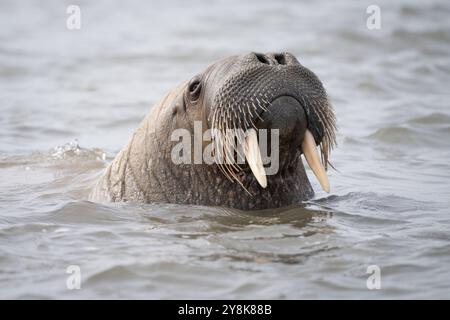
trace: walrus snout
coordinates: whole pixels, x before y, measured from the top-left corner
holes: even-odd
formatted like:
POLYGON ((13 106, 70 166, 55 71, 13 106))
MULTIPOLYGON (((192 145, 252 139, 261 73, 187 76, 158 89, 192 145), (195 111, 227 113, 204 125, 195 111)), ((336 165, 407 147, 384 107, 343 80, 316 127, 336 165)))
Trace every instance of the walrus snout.
MULTIPOLYGON (((251 53, 232 57, 222 64, 216 64, 213 72, 208 72, 221 80, 214 85, 206 88, 214 98, 206 103, 211 127, 213 131, 212 139, 216 144, 217 153, 234 152, 234 139, 223 137, 227 129, 257 130, 262 129, 275 130, 278 137, 276 151, 282 171, 296 166, 298 162, 298 155, 302 153, 318 178, 325 191, 329 190, 328 182, 325 173, 328 160, 328 154, 335 141, 334 133, 335 127, 334 115, 325 90, 321 82, 315 74, 304 66, 290 53, 251 53), (318 144, 322 152, 320 159, 315 148, 318 144)), ((262 188, 266 188, 268 184, 261 159, 261 151, 256 147, 262 143, 254 135, 245 139, 244 154, 255 177, 262 188), (252 168, 250 159, 254 162, 252 168)), ((238 181, 236 171, 240 171, 240 167, 220 164, 226 176, 232 180, 238 181)))

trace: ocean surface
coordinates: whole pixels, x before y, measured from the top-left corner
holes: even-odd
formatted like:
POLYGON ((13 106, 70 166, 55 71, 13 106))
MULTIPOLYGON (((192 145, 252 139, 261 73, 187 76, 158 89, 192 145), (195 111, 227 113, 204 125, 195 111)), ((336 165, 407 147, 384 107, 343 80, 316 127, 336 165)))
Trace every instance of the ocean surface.
POLYGON ((197 1, 0 1, 0 298, 37 299, 163 298, 352 299, 450 298, 450 3, 446 1, 376 1, 381 11, 381 29, 367 28, 369 1, 328 2, 322 1, 211 1, 207 4, 197 1), (328 92, 338 117, 338 146, 329 157, 336 170, 329 171, 331 194, 324 194, 308 169, 316 195, 312 200, 284 209, 248 212, 219 208, 175 205, 101 204, 86 201, 91 185, 126 142, 150 107, 168 90, 222 57, 245 52, 289 51, 319 76, 328 92), (67 6, 76 3, 81 9, 81 30, 66 28, 67 6), (79 276, 80 289, 74 289, 73 276, 79 276))

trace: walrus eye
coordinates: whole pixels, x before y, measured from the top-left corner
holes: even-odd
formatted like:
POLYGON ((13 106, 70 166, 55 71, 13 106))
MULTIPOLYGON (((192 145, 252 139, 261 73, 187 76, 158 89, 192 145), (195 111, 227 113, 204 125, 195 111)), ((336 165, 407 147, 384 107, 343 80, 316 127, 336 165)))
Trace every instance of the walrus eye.
POLYGON ((190 83, 188 87, 189 93, 189 94, 191 101, 196 101, 198 98, 200 94, 201 88, 201 83, 200 79, 196 78, 194 78, 190 83))

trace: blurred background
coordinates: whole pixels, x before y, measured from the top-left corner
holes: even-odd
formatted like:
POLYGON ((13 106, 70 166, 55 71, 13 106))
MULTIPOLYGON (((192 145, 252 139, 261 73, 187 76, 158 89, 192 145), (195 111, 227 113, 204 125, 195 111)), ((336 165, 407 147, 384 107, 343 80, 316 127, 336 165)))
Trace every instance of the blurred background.
POLYGON ((450 211, 450 108, 448 84, 450 80, 450 7, 449 1, 339 1, 207 1, 0 1, 0 298, 409 298, 450 298, 450 211), (126 142, 150 107, 169 89, 200 72, 219 58, 247 52, 290 51, 322 80, 336 112, 339 126, 338 147, 331 155, 331 161, 339 171, 330 171, 331 195, 323 194, 314 179, 310 179, 317 193, 313 200, 288 210, 248 213, 220 209, 161 205, 94 204, 85 200, 92 182, 126 142), (66 288, 66 267, 78 264, 82 271, 82 290, 71 290, 66 288), (375 264, 381 268, 381 290, 367 289, 367 266, 375 264), (69 30, 66 26, 68 5, 77 5, 81 10, 81 29, 69 30), (369 5, 378 5, 381 15, 381 29, 368 29, 369 5))

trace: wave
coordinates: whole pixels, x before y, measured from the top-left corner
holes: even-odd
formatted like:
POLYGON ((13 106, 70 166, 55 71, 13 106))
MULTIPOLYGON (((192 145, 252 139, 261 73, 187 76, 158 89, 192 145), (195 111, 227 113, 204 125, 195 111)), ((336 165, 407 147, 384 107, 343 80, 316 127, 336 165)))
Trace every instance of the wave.
POLYGON ((368 136, 369 139, 388 144, 394 144, 399 147, 406 146, 417 146, 431 148, 438 147, 444 145, 448 146, 450 139, 450 116, 442 113, 432 113, 430 114, 411 118, 400 124, 395 124, 380 128, 368 136))

